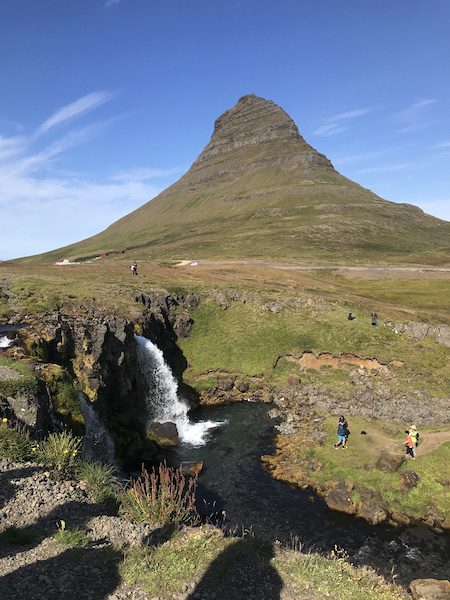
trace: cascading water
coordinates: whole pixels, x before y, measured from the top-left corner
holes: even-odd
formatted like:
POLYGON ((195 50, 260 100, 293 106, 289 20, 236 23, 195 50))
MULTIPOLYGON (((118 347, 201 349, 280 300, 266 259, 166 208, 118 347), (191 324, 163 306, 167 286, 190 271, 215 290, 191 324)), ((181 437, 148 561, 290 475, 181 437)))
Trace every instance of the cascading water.
POLYGON ((149 421, 158 422, 172 422, 176 424, 179 436, 182 442, 195 446, 205 445, 209 430, 221 426, 224 422, 205 421, 193 423, 189 420, 188 413, 189 408, 178 396, 178 384, 173 376, 169 366, 165 363, 163 353, 158 347, 145 337, 136 336, 138 359, 147 390, 145 399, 148 413, 149 421))
POLYGON ((85 433, 83 439, 83 453, 85 457, 91 460, 100 462, 111 465, 116 464, 114 443, 109 433, 92 406, 86 399, 82 397, 80 403, 85 422, 85 433))
POLYGON ((7 336, 0 336, 0 348, 7 348, 12 344, 13 340, 8 338, 7 336))

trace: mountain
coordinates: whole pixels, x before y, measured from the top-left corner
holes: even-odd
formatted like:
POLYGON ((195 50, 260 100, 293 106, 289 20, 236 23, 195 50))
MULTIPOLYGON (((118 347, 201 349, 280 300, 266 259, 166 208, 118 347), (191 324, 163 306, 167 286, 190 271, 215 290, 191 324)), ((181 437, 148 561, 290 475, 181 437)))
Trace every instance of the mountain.
POLYGON ((93 237, 42 256, 43 260, 92 256, 116 248, 132 249, 133 258, 144 256, 175 258, 261 258, 342 262, 354 260, 370 261, 397 260, 408 261, 423 256, 434 256, 450 248, 450 223, 427 215, 418 207, 386 201, 337 172, 329 160, 306 142, 287 113, 273 102, 253 95, 246 95, 216 120, 211 140, 185 175, 155 198, 93 237))

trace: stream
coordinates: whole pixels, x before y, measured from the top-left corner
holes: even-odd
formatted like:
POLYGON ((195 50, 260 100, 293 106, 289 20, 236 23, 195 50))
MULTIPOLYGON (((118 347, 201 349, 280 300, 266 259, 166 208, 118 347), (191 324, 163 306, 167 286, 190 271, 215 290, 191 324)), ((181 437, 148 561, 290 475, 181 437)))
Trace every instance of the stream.
POLYGON ((386 576, 394 576, 405 585, 412 579, 429 577, 448 578, 450 573, 450 536, 437 534, 423 526, 396 528, 385 525, 372 526, 362 519, 329 510, 322 499, 310 491, 300 490, 270 477, 261 467, 259 456, 273 451, 274 421, 267 415, 270 405, 245 402, 231 405, 198 408, 188 413, 192 422, 225 422, 222 426, 212 430, 205 445, 181 444, 167 455, 168 462, 175 466, 184 463, 203 461, 203 469, 199 479, 197 502, 199 510, 202 514, 226 512, 224 527, 239 534, 256 535, 292 547, 294 538, 301 543, 303 550, 314 550, 326 553, 338 548, 345 551, 352 563, 371 565, 386 576))

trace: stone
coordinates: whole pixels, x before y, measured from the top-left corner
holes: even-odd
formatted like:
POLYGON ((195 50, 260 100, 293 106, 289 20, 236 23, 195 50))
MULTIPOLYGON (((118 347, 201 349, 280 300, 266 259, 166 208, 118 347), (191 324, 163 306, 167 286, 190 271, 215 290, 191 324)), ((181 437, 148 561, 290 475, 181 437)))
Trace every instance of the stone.
POLYGON ((248 382, 240 382, 238 385, 238 390, 242 393, 244 393, 248 391, 250 386, 248 382))
POLYGON ((150 424, 147 428, 147 438, 157 443, 159 446, 164 447, 176 446, 179 441, 179 437, 177 427, 175 423, 170 422, 160 423, 155 422, 150 424))
POLYGON ((233 389, 234 385, 234 381, 231 379, 224 379, 220 381, 219 380, 218 388, 224 391, 229 391, 233 389))
POLYGON ((396 472, 406 459, 404 453, 393 453, 382 449, 379 458, 376 464, 377 468, 383 471, 390 472, 396 472))
POLYGON ((429 578, 431 579, 421 579, 413 580, 410 584, 410 589, 414 600, 450 600, 450 581, 446 580, 439 580, 429 578))
POLYGON ((342 480, 340 480, 329 490, 326 493, 324 497, 325 502, 330 509, 351 514, 356 514, 357 508, 351 498, 353 489, 353 485, 342 480))
POLYGON ((357 511, 358 516, 363 518, 373 525, 376 525, 384 521, 388 518, 388 514, 383 505, 382 500, 378 494, 369 488, 362 488, 358 487, 356 491, 358 492, 360 497, 359 504, 357 511))
POLYGON ((176 315, 174 324, 173 328, 178 338, 181 339, 188 337, 191 333, 193 322, 192 318, 187 314, 180 314, 176 315))
POLYGON ((408 492, 411 488, 416 487, 419 481, 419 477, 416 472, 409 470, 405 470, 400 475, 400 485, 402 492, 408 492))

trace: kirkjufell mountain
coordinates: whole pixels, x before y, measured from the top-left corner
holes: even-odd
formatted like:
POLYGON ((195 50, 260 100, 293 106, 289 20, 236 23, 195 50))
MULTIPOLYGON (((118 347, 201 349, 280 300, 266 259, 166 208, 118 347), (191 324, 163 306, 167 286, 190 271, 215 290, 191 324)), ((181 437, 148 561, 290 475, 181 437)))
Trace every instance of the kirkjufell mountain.
POLYGON ((317 151, 304 140, 294 122, 285 111, 273 102, 254 95, 246 95, 216 120, 211 139, 189 170, 179 180, 143 206, 114 223, 101 233, 78 243, 41 256, 45 260, 88 257, 117 248, 131 249, 134 258, 151 256, 155 258, 252 258, 343 262, 355 260, 370 261, 411 261, 439 256, 450 249, 450 223, 430 216, 417 207, 387 201, 338 173, 328 159, 317 151))

